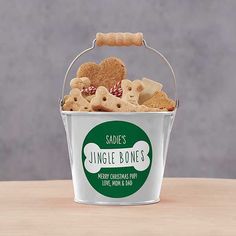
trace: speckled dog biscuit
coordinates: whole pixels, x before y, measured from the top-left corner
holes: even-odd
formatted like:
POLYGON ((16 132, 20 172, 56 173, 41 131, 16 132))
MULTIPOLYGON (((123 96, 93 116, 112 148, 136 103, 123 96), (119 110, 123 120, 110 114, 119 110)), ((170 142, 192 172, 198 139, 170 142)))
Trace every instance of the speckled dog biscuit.
POLYGON ((98 111, 117 112, 131 112, 136 111, 136 106, 125 101, 109 93, 109 92, 105 87, 101 86, 97 89, 95 96, 91 101, 91 106, 94 111, 98 111))
POLYGON ((73 98, 69 97, 63 99, 65 100, 65 101, 62 107, 63 110, 66 111, 79 111, 80 109, 77 103, 75 102, 73 98))
POLYGON ((75 88, 70 91, 70 95, 65 98, 64 97, 64 101, 63 110, 68 111, 91 111, 90 103, 82 96, 81 91, 77 88, 75 88))
POLYGON ((81 90, 89 87, 91 83, 89 79, 90 78, 84 77, 80 77, 82 78, 75 78, 70 81, 70 86, 73 90, 73 88, 77 88, 81 90))
POLYGON ((167 94, 165 92, 161 91, 157 92, 149 99, 142 104, 144 105, 151 108, 168 109, 166 110, 170 111, 174 110, 175 106, 175 102, 172 99, 168 98, 167 94))
POLYGON ((140 105, 138 104, 139 98, 139 96, 142 91, 143 91, 144 87, 141 81, 139 80, 129 81, 131 80, 123 80, 121 83, 121 87, 123 91, 122 96, 122 100, 126 101, 135 105, 140 105))
POLYGON ((143 102, 144 102, 150 98, 156 93, 154 92, 161 91, 163 86, 162 84, 152 80, 145 78, 143 78, 142 81, 144 88, 142 92, 140 93, 139 100, 139 104, 143 104, 143 102))
POLYGON ((70 92, 70 96, 74 98, 74 99, 78 104, 80 106, 89 106, 89 102, 83 97, 81 91, 79 89, 75 88, 76 89, 72 89, 70 92))
POLYGON ((91 95, 84 96, 84 98, 88 101, 89 103, 92 99, 93 98, 95 97, 95 94, 91 95))
POLYGON ((77 72, 77 76, 78 78, 83 77, 87 77, 91 80, 91 85, 96 87, 103 86, 109 89, 115 84, 120 81, 124 79, 125 79, 126 73, 126 69, 124 63, 119 59, 115 57, 110 57, 105 59, 99 64, 98 64, 91 62, 85 63, 80 66, 77 72))

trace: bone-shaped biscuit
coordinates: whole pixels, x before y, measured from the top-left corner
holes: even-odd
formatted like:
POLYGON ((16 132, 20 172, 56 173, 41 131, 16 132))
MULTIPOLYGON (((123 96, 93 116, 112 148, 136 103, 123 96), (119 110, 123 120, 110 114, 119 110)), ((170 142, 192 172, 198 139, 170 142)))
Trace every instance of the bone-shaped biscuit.
POLYGON ((89 102, 83 97, 81 91, 77 88, 75 88, 71 90, 70 93, 70 97, 73 97, 75 101, 76 101, 79 106, 89 106, 89 102))
POLYGON ((81 91, 77 88, 75 88, 70 91, 70 95, 65 96, 64 100, 63 109, 65 111, 91 111, 91 107, 89 102, 82 96, 81 91))
POLYGON ((84 106, 80 106, 76 103, 78 102, 75 102, 73 98, 68 98, 70 99, 67 99, 65 103, 63 105, 62 109, 65 111, 73 111, 88 112, 92 111, 90 107, 84 106))
POLYGON ((139 105, 138 100, 139 102, 139 96, 141 92, 142 92, 144 88, 143 83, 139 80, 129 81, 131 80, 122 80, 121 84, 122 92, 123 90, 122 96, 122 100, 123 100, 135 105, 139 105))
POLYGON ((101 86, 97 89, 95 96, 91 101, 90 104, 93 111, 97 111, 114 112, 151 112, 164 111, 158 108, 152 108, 142 105, 135 105, 125 101, 109 93, 109 92, 105 87, 101 86))
POLYGON ((66 97, 65 95, 64 101, 64 105, 63 103, 62 109, 65 111, 79 111, 80 109, 78 105, 74 100, 74 99, 67 95, 66 97))
POLYGON ((80 77, 82 78, 75 78, 70 81, 70 86, 72 89, 77 88, 81 90, 89 87, 91 83, 89 78, 85 77, 80 77))
POLYGON ((139 100, 139 104, 143 104, 143 103, 154 95, 157 91, 161 91, 163 86, 162 84, 152 80, 145 78, 143 78, 142 81, 144 88, 142 92, 140 93, 139 100))
POLYGON ((94 98, 93 97, 90 103, 91 106, 94 111, 98 111, 117 112, 132 112, 136 111, 136 106, 117 97, 109 93, 109 92, 105 87, 102 86, 98 87, 94 98))
POLYGON ((164 109, 149 107, 142 105, 135 105, 125 101, 109 93, 107 89, 105 87, 101 86, 97 89, 94 99, 93 97, 91 101, 90 105, 93 111, 98 111, 117 112, 150 112, 167 111, 164 109))
POLYGON ((93 98, 95 97, 95 94, 91 95, 84 96, 84 98, 88 101, 89 103, 92 99, 93 98))

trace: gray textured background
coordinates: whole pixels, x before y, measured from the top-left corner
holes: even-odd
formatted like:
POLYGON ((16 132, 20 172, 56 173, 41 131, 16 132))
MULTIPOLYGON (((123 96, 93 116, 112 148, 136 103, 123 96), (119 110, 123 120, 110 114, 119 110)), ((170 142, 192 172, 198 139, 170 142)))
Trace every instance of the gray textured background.
MULTIPOLYGON (((176 72, 179 88, 179 95, 181 103, 172 134, 167 161, 166 176, 218 177, 231 178, 236 178, 236 146, 235 137, 236 132, 235 123, 236 119, 235 100, 236 80, 234 71, 236 67, 236 13, 236 0, 219 1, 207 0, 192 1, 188 0, 143 1, 139 0, 121 1, 102 0, 96 1, 66 1, 16 0, 6 1, 0 0, 0 164, 0 180, 51 179, 70 178, 70 173, 68 155, 64 130, 58 109, 58 101, 64 73, 69 62, 77 52, 88 47, 96 32, 128 31, 133 32, 140 31, 144 33, 146 39, 152 46, 161 50, 171 62, 176 72)), ((127 49, 127 53, 122 50, 112 49, 111 53, 124 53, 124 59, 130 71, 130 78, 145 73, 163 81, 167 72, 154 66, 156 62, 152 56, 148 59, 141 49, 137 50, 138 56, 133 58, 135 49, 127 49), (146 61, 141 63, 142 54, 146 61)), ((103 51, 92 54, 91 58, 98 60, 109 54, 105 47, 103 51)))

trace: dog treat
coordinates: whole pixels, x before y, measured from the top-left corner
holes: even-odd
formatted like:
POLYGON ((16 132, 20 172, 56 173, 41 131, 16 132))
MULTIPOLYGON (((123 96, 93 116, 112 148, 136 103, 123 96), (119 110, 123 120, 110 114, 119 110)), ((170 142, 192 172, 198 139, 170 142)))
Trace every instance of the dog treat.
POLYGON ((70 81, 70 86, 73 90, 73 88, 77 88, 81 90, 85 89, 89 87, 91 83, 89 79, 90 78, 84 77, 80 77, 82 78, 75 78, 70 81))
POLYGON ((116 83, 126 78, 126 69, 124 63, 118 58, 114 57, 110 57, 105 59, 99 64, 97 64, 93 62, 89 62, 82 64, 79 68, 77 72, 77 77, 79 78, 83 77, 87 77, 91 80, 91 85, 95 87, 103 86, 107 88, 108 89, 112 88, 116 83))
POLYGON ((67 111, 88 111, 121 112, 156 112, 173 111, 175 108, 175 101, 169 98, 166 93, 162 91, 163 85, 150 79, 144 78, 141 80, 135 80, 133 81, 126 79, 126 69, 124 63, 118 58, 114 57, 110 57, 105 59, 99 64, 91 62, 85 63, 80 66, 77 72, 77 77, 71 80, 70 83, 71 90, 69 94, 64 97, 62 104, 62 110, 67 111))
POLYGON ((79 106, 89 106, 89 102, 82 96, 82 94, 80 90, 75 88, 76 89, 72 89, 70 92, 70 96, 74 98, 74 102, 75 101, 77 102, 79 106))
POLYGON ((121 87, 123 92, 122 95, 122 100, 123 100, 135 105, 139 105, 138 100, 139 102, 139 96, 141 92, 142 92, 144 88, 143 83, 139 80, 129 81, 131 80, 123 80, 121 83, 121 87))
POLYGON ((162 109, 158 108, 154 108, 148 107, 144 105, 140 105, 136 107, 136 112, 156 112, 167 111, 167 109, 163 108, 162 109))
POLYGON ((80 105, 76 102, 74 100, 72 97, 68 97, 70 98, 66 99, 66 101, 63 106, 63 110, 66 111, 77 111, 81 112, 85 111, 86 112, 90 112, 91 110, 91 108, 87 106, 78 106, 80 105))
POLYGON ((113 95, 109 93, 109 92, 105 87, 101 86, 97 89, 95 96, 91 101, 90 105, 91 105, 93 111, 97 111, 114 112, 149 112, 164 111, 158 108, 151 108, 144 105, 135 105, 113 95))
POLYGON ((91 94, 93 95, 85 95, 87 96, 83 95, 83 96, 89 103, 91 101, 94 96, 95 98, 95 94, 91 94))
POLYGON ((144 102, 150 98, 156 93, 154 92, 161 91, 163 86, 162 84, 152 80, 145 78, 142 79, 142 80, 144 88, 142 92, 140 93, 139 100, 139 104, 143 104, 143 102, 144 102))
POLYGON ((175 106, 175 102, 172 99, 168 98, 167 94, 165 92, 161 91, 157 92, 149 99, 142 104, 144 105, 151 108, 158 108, 162 109, 166 108, 169 112, 170 111, 174 110, 175 106))
POLYGON ((75 88, 70 91, 70 95, 66 96, 65 95, 64 101, 63 110, 68 111, 91 111, 90 103, 82 96, 81 91, 77 88, 75 88))
POLYGON ((91 101, 90 103, 93 110, 96 111, 116 112, 132 112, 136 111, 136 106, 117 97, 109 93, 109 91, 104 86, 100 86, 97 90, 95 96, 91 101))
POLYGON ((70 96, 71 95, 65 95, 63 101, 65 102, 70 96))
POLYGON ((66 111, 79 111, 79 107, 77 103, 75 102, 73 98, 69 97, 68 98, 64 98, 64 103, 62 107, 63 110, 66 111))

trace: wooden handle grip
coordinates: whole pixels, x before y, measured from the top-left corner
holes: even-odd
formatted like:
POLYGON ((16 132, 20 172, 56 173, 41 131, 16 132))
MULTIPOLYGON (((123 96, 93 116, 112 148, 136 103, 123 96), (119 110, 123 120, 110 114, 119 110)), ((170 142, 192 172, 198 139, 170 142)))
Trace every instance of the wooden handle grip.
POLYGON ((142 46, 143 40, 143 34, 141 33, 97 33, 96 36, 96 45, 99 46, 133 46, 131 45, 138 46, 142 46))

